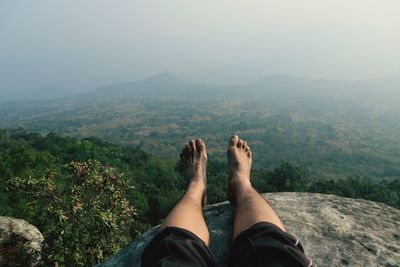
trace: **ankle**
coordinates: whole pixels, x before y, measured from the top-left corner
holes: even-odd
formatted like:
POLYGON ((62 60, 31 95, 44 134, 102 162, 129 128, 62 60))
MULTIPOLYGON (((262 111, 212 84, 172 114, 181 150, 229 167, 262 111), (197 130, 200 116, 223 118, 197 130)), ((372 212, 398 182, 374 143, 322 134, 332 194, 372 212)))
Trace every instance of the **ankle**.
POLYGON ((232 186, 236 188, 239 187, 243 187, 245 188, 253 186, 251 184, 250 177, 245 175, 243 175, 233 174, 235 175, 231 175, 229 180, 230 186, 232 186))
POLYGON ((204 181, 200 180, 194 180, 190 181, 189 186, 188 184, 187 191, 188 193, 197 195, 200 194, 201 196, 206 189, 204 182, 204 181))
POLYGON ((231 194, 233 193, 232 197, 237 198, 238 194, 240 194, 243 192, 250 190, 252 187, 252 185, 249 178, 242 177, 232 176, 229 181, 229 190, 231 194))

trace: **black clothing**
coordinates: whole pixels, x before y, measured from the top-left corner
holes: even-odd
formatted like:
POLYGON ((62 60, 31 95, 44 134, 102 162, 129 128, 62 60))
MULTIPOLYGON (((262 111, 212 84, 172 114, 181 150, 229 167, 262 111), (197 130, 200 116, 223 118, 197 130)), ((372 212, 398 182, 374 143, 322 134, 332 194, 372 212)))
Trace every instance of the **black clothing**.
MULTIPOLYGON (((312 266, 312 261, 305 256, 303 248, 298 239, 288 234, 273 224, 265 222, 260 222, 239 234, 239 235, 234 241, 232 246, 229 266, 235 267, 244 266, 297 267, 308 267, 312 266)), ((167 227, 158 233, 148 246, 143 253, 141 264, 143 267, 156 266, 180 267, 187 266, 216 266, 215 256, 205 243, 190 231, 175 227, 167 227)))

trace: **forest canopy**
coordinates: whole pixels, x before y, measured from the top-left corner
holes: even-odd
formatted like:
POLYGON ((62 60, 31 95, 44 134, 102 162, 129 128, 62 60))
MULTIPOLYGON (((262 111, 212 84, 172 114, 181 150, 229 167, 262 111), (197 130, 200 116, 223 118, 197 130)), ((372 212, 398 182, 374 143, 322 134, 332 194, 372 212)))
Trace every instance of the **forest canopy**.
MULTIPOLYGON (((114 227, 121 239, 115 239, 115 245, 111 246, 91 248, 93 253, 83 253, 88 247, 75 247, 69 252, 76 257, 76 267, 79 262, 93 263, 99 262, 114 253, 125 243, 150 227, 159 223, 182 194, 186 184, 179 170, 177 159, 165 159, 148 153, 137 147, 112 144, 95 137, 81 139, 50 133, 45 136, 28 132, 21 128, 0 131, 0 214, 24 219, 38 227, 44 234, 46 242, 52 245, 53 251, 47 254, 48 265, 69 257, 61 247, 68 247, 68 241, 85 243, 75 231, 70 231, 74 221, 68 222, 69 217, 82 216, 81 223, 82 231, 96 231, 99 241, 111 238, 107 234, 89 227, 94 222, 82 215, 86 213, 90 217, 100 216, 109 227, 114 227), (111 209, 112 201, 105 201, 105 196, 114 194, 106 184, 119 182, 111 187, 118 191, 118 201, 124 205, 111 209), (87 202, 92 188, 99 188, 99 207, 81 204, 87 202), (56 206, 53 196, 48 200, 44 197, 51 193, 65 203, 75 203, 69 207, 56 206), (116 218, 123 218, 122 224, 112 226, 116 218), (61 232, 70 238, 58 239, 61 232), (53 219, 49 220, 49 212, 53 219)), ((361 198, 385 203, 394 207, 400 208, 400 178, 382 179, 378 181, 370 177, 363 177, 356 174, 343 179, 316 177, 304 166, 300 166, 287 162, 281 162, 279 166, 273 169, 255 168, 252 173, 252 182, 259 192, 274 192, 289 191, 326 193, 355 198, 361 198)), ((207 173, 208 179, 208 204, 226 201, 226 162, 211 159, 208 163, 207 173)), ((90 248, 90 240, 87 244, 90 248)))

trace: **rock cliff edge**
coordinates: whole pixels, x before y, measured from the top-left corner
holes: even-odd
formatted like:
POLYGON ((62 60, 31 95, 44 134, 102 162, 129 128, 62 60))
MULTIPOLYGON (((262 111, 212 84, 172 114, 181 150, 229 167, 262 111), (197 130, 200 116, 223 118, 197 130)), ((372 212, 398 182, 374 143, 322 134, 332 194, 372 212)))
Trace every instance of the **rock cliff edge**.
MULTIPOLYGON (((289 233, 299 238, 305 248, 306 253, 314 262, 315 266, 383 266, 387 267, 400 266, 400 210, 388 206, 384 204, 358 199, 345 198, 332 195, 305 193, 269 193, 263 195, 268 199, 283 221, 289 233)), ((225 266, 231 243, 233 208, 228 202, 205 206, 205 216, 211 235, 211 247, 218 258, 220 266, 225 266)), ((99 267, 120 266, 140 266, 140 255, 147 244, 158 231, 158 226, 146 232, 104 263, 98 265, 99 267)))

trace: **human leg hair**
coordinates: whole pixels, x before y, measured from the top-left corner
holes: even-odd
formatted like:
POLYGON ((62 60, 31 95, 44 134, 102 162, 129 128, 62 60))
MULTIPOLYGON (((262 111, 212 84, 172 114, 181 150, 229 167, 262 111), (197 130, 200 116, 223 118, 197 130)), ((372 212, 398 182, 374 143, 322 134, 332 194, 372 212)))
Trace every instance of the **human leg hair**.
POLYGON ((192 232, 208 245, 210 244, 209 232, 203 216, 202 208, 205 204, 206 192, 206 172, 207 156, 204 141, 198 138, 196 141, 192 140, 186 145, 181 154, 181 163, 185 177, 189 183, 187 190, 183 196, 170 212, 162 224, 160 228, 171 227, 178 227, 192 232))
POLYGON ((233 238, 235 239, 241 232, 249 228, 259 222, 268 222, 274 224, 284 231, 285 229, 281 220, 271 206, 253 187, 250 180, 250 174, 252 162, 252 153, 246 141, 244 141, 236 135, 230 138, 228 152, 229 174, 228 197, 229 199, 236 207, 234 222, 233 238))

